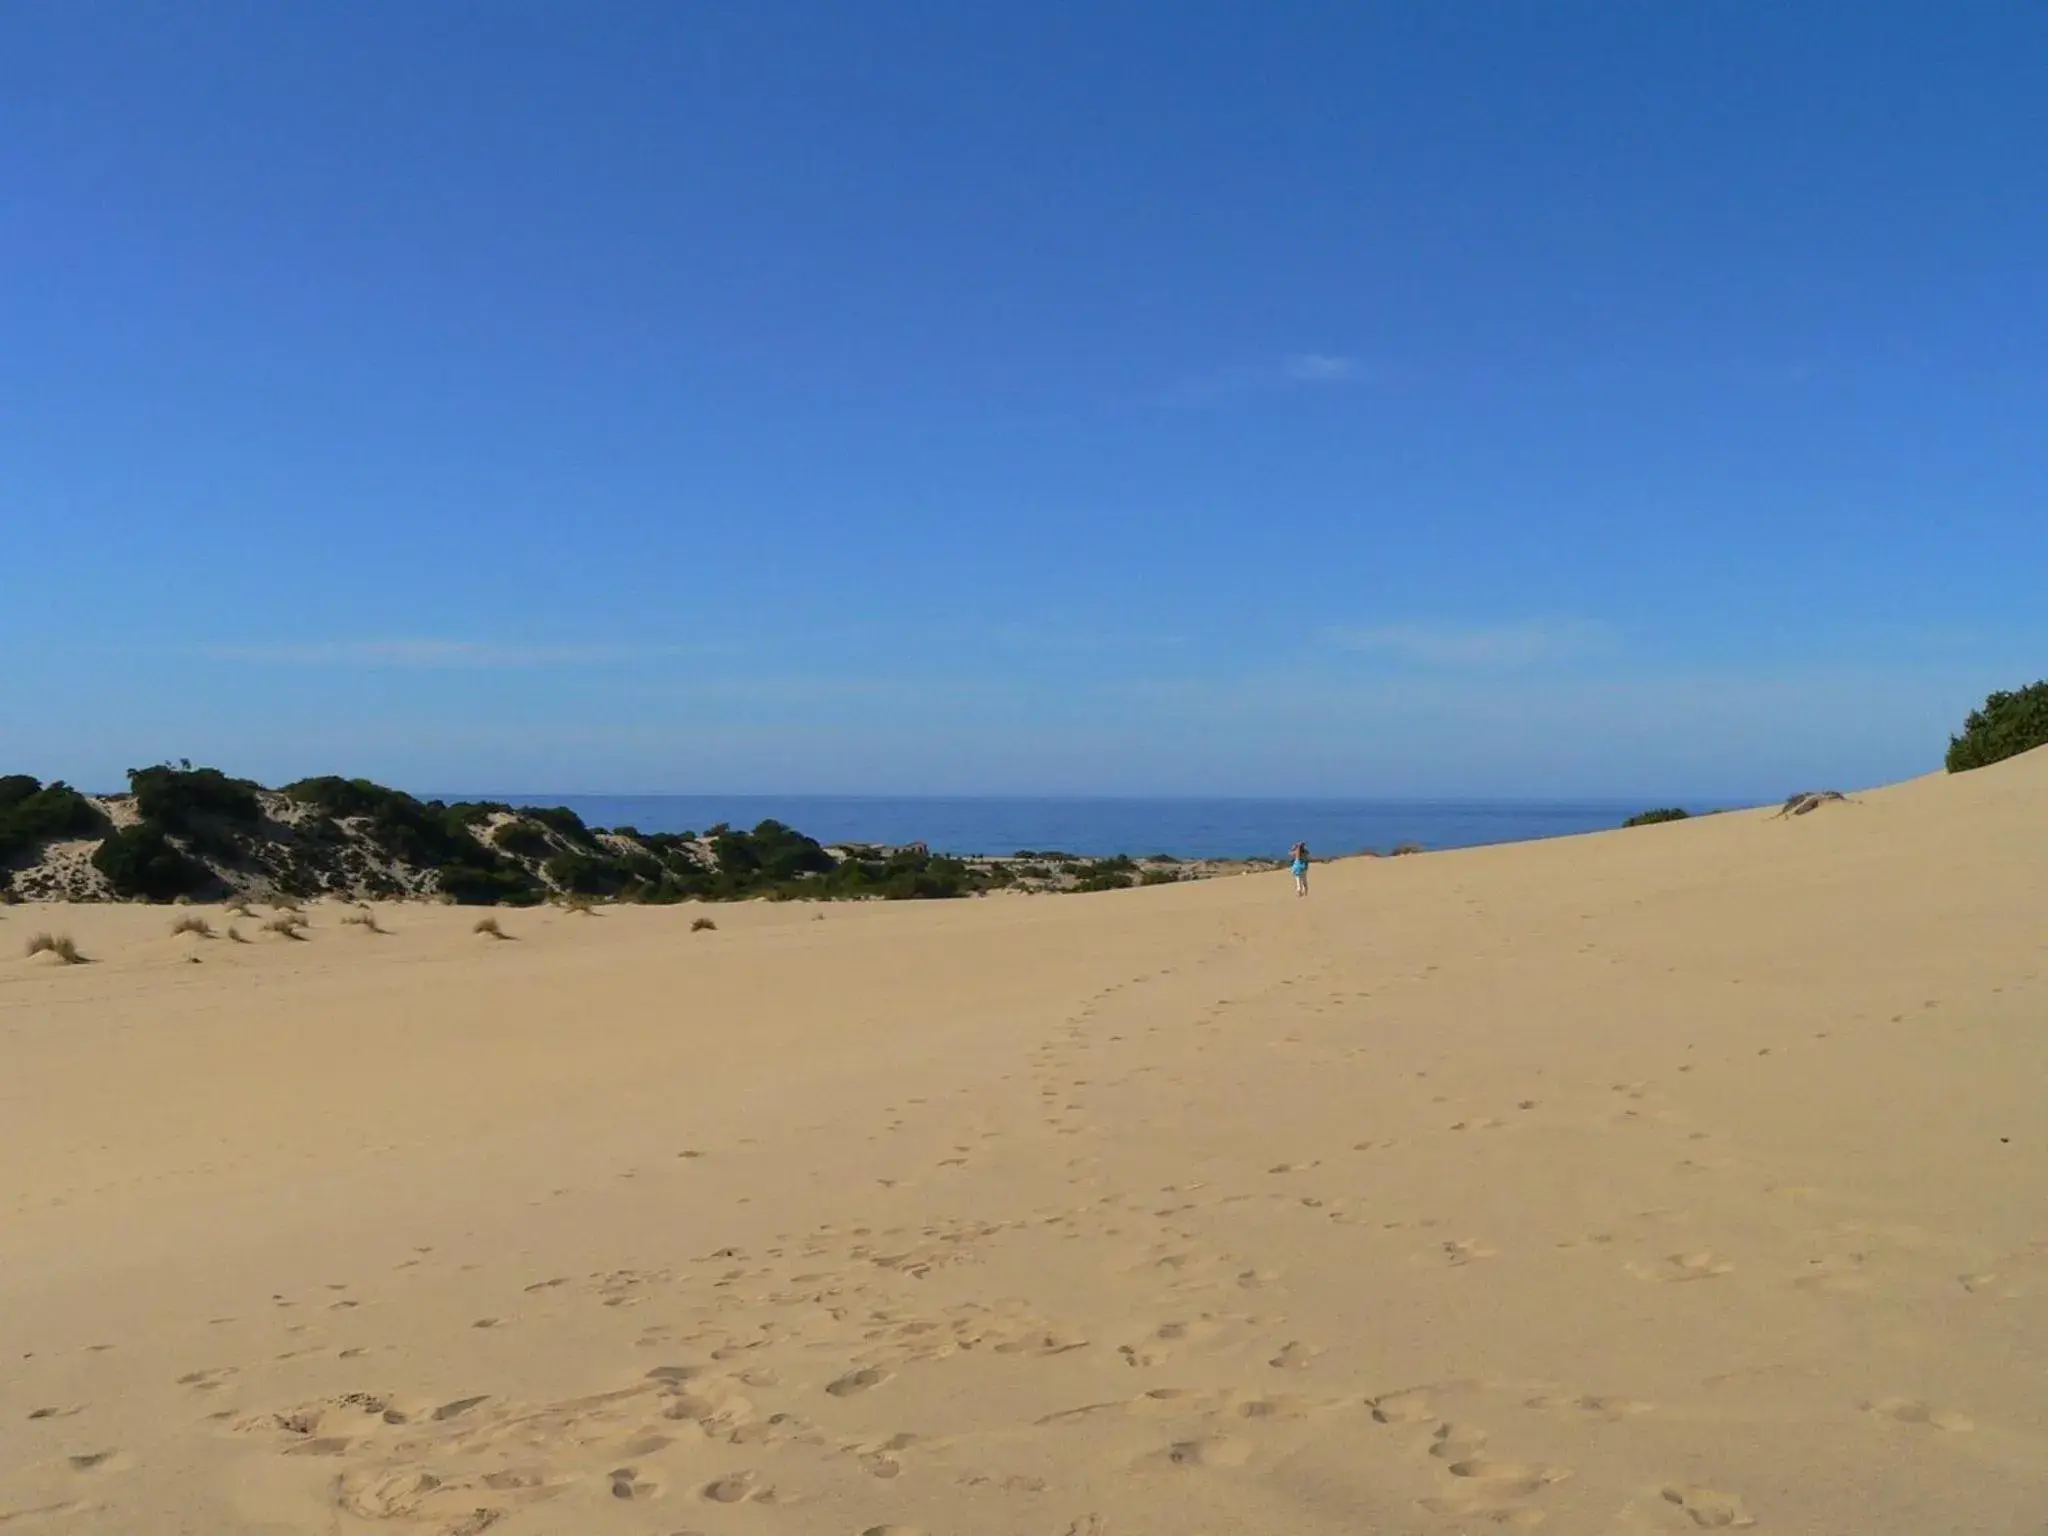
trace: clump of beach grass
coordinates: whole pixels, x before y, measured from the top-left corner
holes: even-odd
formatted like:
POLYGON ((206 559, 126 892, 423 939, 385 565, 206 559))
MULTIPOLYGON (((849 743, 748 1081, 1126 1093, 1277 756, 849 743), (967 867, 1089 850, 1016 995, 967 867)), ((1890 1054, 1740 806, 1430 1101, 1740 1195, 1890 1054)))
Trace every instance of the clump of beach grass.
POLYGON ((308 926, 307 920, 297 909, 280 912, 265 922, 264 929, 291 940, 304 940, 303 930, 308 926))
POLYGON ((477 920, 472 929, 474 934, 487 936, 495 940, 508 940, 511 936, 505 933, 498 919, 494 916, 486 916, 477 920))
POLYGON ((195 914, 189 914, 179 918, 174 924, 171 931, 173 936, 192 934, 202 938, 212 938, 214 934, 211 924, 205 917, 195 914))
POLYGON ((250 942, 235 926, 231 925, 226 929, 226 937, 230 942, 246 944, 250 942))
POLYGON ((68 934, 53 935, 48 932, 38 932, 29 939, 25 951, 30 958, 43 953, 53 953, 63 964, 72 965, 85 963, 86 959, 68 934))
POLYGON ((580 893, 572 893, 563 898, 562 905, 566 911, 585 916, 597 916, 595 900, 591 897, 580 893))
POLYGON ((374 910, 366 905, 344 916, 341 920, 345 925, 358 926, 373 934, 381 934, 388 931, 381 927, 374 910))
POLYGON ((711 931, 715 930, 717 926, 714 920, 707 916, 699 916, 692 920, 690 927, 691 932, 711 931))

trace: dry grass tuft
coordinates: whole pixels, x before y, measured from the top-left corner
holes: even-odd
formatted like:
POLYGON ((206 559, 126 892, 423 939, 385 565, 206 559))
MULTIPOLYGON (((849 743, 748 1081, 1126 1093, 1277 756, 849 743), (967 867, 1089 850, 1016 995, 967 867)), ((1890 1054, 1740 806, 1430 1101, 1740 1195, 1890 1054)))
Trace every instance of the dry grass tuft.
POLYGON ((711 931, 715 930, 717 926, 714 920, 706 916, 699 916, 694 919, 690 926, 690 932, 711 931))
POLYGON ((505 940, 511 937, 503 931, 498 919, 494 916, 486 916, 477 920, 473 927, 473 934, 486 935, 497 940, 505 940))
POLYGON ((47 932, 38 932, 30 938, 26 946, 26 954, 31 957, 47 952, 56 955, 64 964, 71 965, 85 963, 85 959, 69 935, 53 935, 47 932))
POLYGON ((173 935, 193 934, 203 938, 210 938, 214 936, 210 922, 202 916, 189 914, 178 919, 174 924, 171 931, 173 935))
POLYGON ((264 923, 264 929, 288 939, 303 940, 303 931, 308 925, 307 920, 298 910, 282 911, 264 923))
POLYGON ((246 943, 251 942, 235 927, 231 924, 226 931, 227 939, 235 943, 246 943))
POLYGON ((597 916, 595 900, 589 896, 580 894, 571 894, 564 897, 562 904, 567 911, 586 916, 597 916))
POLYGON ((1420 854, 1426 851, 1425 847, 1420 843, 1408 842, 1397 845, 1392 851, 1393 856, 1403 856, 1420 854))
POLYGON ((389 931, 382 928, 374 911, 367 907, 363 907, 345 916, 340 920, 346 925, 362 927, 370 933, 381 934, 389 931))

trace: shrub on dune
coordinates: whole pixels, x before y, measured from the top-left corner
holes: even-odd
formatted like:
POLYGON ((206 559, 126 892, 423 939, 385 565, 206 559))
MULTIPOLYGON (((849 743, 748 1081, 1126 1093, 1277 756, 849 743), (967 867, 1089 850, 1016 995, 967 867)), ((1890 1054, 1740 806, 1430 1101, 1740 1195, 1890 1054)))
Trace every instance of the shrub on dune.
POLYGON ((542 828, 530 821, 507 822, 491 834, 491 844, 503 851, 529 858, 546 858, 553 852, 552 845, 542 828))
POLYGON ((161 824, 147 820, 108 835, 93 854, 91 862, 106 878, 117 894, 165 902, 201 889, 213 878, 210 871, 172 842, 161 824))
POLYGON ((180 918, 173 924, 172 931, 173 936, 191 934, 203 938, 213 938, 213 930, 207 919, 196 914, 189 914, 180 918))
POLYGON ((1676 821, 1690 818, 1690 813, 1683 808, 1675 807, 1663 807, 1649 810, 1629 817, 1623 824, 1624 829, 1676 821))
POLYGON ((104 819, 98 809, 82 795, 60 782, 45 786, 29 775, 0 776, 0 860, 10 859, 52 839, 92 836, 104 827, 104 819))
POLYGON ((1969 714, 1960 733, 1952 737, 1946 758, 1946 769, 1953 773, 1986 766, 2048 744, 2048 678, 2013 692, 1992 692, 1983 706, 1969 714))

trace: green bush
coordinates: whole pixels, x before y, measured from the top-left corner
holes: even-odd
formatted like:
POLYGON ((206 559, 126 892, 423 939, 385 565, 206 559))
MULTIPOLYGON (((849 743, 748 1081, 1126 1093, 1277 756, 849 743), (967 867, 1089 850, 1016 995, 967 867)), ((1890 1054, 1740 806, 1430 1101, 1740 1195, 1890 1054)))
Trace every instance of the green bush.
POLYGON ((1078 877, 1073 890, 1087 892, 1128 888, 1138 882, 1137 864, 1126 855, 1117 855, 1081 865, 1072 872, 1078 877))
POLYGON ((29 775, 18 774, 14 775, 0 775, 0 814, 21 801, 39 792, 42 787, 40 781, 29 775))
POLYGON ((507 852, 530 858, 544 858, 550 854, 553 846, 542 829, 531 822, 519 821, 502 824, 491 836, 492 845, 507 852))
POLYGON ((1970 713, 1960 734, 1952 737, 1946 758, 1946 769, 1952 773, 1983 767, 2048 744, 2048 680, 2043 680, 2016 691, 1991 693, 1982 707, 1970 713))
POLYGON ((178 896, 196 894, 213 881, 212 873, 188 856, 172 842, 161 825, 147 821, 109 834, 94 853, 91 862, 106 877, 118 895, 168 902, 178 896))
POLYGON ((1631 816, 1622 824, 1625 829, 1680 820, 1690 819, 1690 813, 1683 808, 1675 807, 1664 807, 1653 809, 1631 816))
POLYGON ((438 872, 438 889, 461 905, 537 905, 545 899, 545 893, 523 869, 499 861, 495 868, 460 864, 445 865, 438 872))
POLYGON ((316 810, 329 817, 342 819, 369 815, 398 793, 365 779, 351 779, 329 775, 305 779, 286 785, 281 792, 288 799, 316 810))
POLYGON ((46 841, 66 837, 88 837, 99 833, 105 822, 94 804, 60 781, 44 787, 32 777, 21 775, 0 780, 0 861, 11 859, 46 841))
POLYGON ((256 784, 248 780, 230 778, 216 768, 193 768, 187 763, 130 770, 128 776, 141 818, 174 832, 190 831, 197 817, 212 817, 236 823, 255 824, 262 819, 256 784))
POLYGON ((634 873, 622 859, 570 851, 554 854, 542 866, 549 880, 560 889, 581 895, 598 896, 616 895, 634 879, 634 873))
POLYGON ((718 828, 712 844, 720 872, 744 888, 765 884, 780 884, 811 875, 829 875, 841 866, 817 841, 775 820, 765 818, 750 833, 718 828))
POLYGON ((600 846, 591 830, 574 811, 564 807, 520 807, 519 811, 521 815, 553 830, 568 840, 593 848, 600 846))
POLYGON ((1175 870, 1154 868, 1143 871, 1139 881, 1140 885, 1147 887, 1177 883, 1181 883, 1181 877, 1175 870))

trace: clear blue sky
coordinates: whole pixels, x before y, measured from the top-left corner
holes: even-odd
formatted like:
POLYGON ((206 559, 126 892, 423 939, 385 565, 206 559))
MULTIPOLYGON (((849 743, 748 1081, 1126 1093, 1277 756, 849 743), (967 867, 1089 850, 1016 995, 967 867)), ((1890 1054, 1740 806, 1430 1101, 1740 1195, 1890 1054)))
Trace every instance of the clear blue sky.
POLYGON ((1193 3, 104 3, 0 9, 0 766, 106 787, 129 765, 183 755, 269 780, 335 769, 417 786, 514 790, 1761 795, 1924 772, 1985 692, 2048 674, 2048 6, 2037 4, 1193 3))

